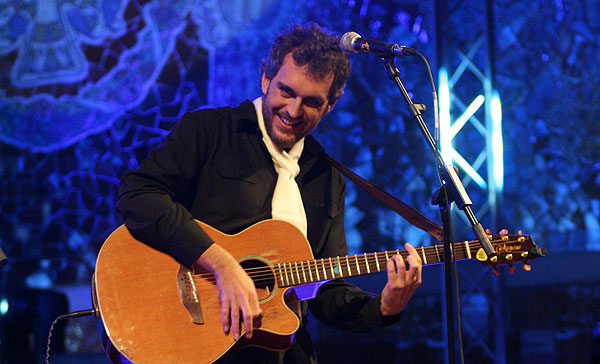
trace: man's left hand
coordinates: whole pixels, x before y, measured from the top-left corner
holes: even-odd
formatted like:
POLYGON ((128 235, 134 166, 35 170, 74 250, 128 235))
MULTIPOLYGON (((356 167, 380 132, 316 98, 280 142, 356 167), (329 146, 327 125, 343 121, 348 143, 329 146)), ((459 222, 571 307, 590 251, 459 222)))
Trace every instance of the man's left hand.
POLYGON ((405 261, 400 255, 395 255, 387 261, 387 267, 388 281, 382 292, 380 310, 382 315, 394 315, 398 314, 402 311, 413 294, 422 281, 421 273, 422 271, 422 263, 419 255, 415 248, 406 242, 405 247, 409 254, 405 261))

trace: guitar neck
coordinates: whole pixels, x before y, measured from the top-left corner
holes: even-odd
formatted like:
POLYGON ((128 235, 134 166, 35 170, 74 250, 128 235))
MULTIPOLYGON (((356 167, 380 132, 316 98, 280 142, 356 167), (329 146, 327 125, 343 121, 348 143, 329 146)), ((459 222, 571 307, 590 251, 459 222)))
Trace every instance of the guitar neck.
MULTIPOLYGON (((394 255, 400 255, 405 259, 409 253, 404 249, 399 249, 388 251, 326 258, 277 264, 275 268, 279 287, 287 287, 301 285, 326 280, 372 274, 387 270, 387 261, 394 255)), ((430 246, 416 248, 424 266, 438 264, 444 262, 444 244, 430 246)), ((466 241, 454 243, 456 260, 471 259, 481 246, 478 241, 466 241)))

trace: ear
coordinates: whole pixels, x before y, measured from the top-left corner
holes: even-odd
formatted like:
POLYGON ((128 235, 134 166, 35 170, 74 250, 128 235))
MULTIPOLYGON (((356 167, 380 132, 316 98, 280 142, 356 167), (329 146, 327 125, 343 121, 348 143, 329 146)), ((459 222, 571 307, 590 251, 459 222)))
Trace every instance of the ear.
POLYGON ((336 104, 338 100, 337 98, 327 105, 325 111, 323 115, 325 115, 331 111, 336 104))
POLYGON ((266 95, 270 82, 265 73, 263 72, 261 80, 261 89, 264 95, 266 95))

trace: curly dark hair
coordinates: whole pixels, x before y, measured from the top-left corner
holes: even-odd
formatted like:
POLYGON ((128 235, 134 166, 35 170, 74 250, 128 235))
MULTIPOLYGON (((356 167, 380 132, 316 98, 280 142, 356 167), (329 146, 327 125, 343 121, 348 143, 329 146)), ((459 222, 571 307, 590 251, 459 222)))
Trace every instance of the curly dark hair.
POLYGON ((333 102, 342 96, 344 86, 349 76, 350 64, 348 57, 342 50, 339 44, 339 38, 333 35, 315 23, 309 23, 303 26, 297 25, 289 26, 277 36, 272 45, 268 58, 262 60, 260 70, 269 80, 273 79, 279 70, 286 55, 291 52, 296 65, 301 66, 308 65, 309 74, 318 79, 322 79, 333 73, 334 77, 329 94, 329 103, 333 102))

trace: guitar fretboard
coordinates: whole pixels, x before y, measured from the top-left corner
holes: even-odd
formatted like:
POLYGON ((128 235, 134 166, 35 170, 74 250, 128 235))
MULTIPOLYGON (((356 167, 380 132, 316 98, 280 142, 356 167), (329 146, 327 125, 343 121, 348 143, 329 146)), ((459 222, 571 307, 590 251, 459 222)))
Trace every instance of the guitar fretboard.
MULTIPOLYGON (((276 264, 277 283, 281 287, 294 286, 332 279, 364 275, 381 272, 387 270, 387 261, 394 255, 401 255, 405 260, 408 256, 408 251, 399 249, 389 251, 359 254, 350 256, 340 256, 311 260, 276 264)), ((423 265, 432 265, 444 262, 444 248, 442 244, 416 248, 421 258, 423 265)), ((480 248, 480 244, 477 240, 454 243, 456 260, 472 259, 472 252, 476 252, 480 248)))

